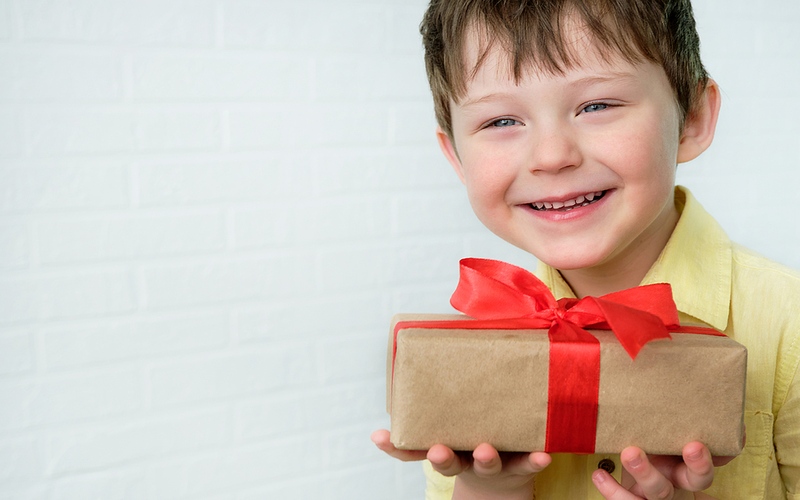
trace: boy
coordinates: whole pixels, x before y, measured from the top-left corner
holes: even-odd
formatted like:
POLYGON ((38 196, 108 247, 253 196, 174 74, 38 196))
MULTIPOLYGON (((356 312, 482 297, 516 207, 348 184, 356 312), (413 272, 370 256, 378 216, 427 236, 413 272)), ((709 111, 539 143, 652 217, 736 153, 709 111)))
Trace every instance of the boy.
POLYGON ((432 0, 421 27, 426 50, 426 63, 436 109, 439 145, 465 186, 475 214, 492 232, 539 258, 538 275, 558 297, 600 295, 642 284, 670 282, 683 323, 701 322, 722 331, 749 348, 745 449, 739 457, 713 460, 703 443, 686 443, 682 457, 648 457, 640 448, 626 448, 619 456, 524 454, 501 455, 486 443, 467 456, 440 445, 418 452, 394 450, 386 430, 372 434, 378 447, 399 460, 427 460, 428 498, 576 499, 691 498, 800 498, 800 318, 800 275, 757 256, 733 243, 686 189, 675 186, 676 165, 697 158, 712 142, 720 105, 720 91, 702 67, 690 0, 432 0))

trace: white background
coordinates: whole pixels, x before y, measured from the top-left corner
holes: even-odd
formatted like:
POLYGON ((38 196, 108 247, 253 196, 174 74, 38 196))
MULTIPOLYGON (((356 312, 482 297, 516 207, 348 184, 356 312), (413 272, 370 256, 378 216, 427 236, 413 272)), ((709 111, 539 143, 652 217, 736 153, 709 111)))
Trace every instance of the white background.
MULTIPOLYGON (((226 499, 420 499, 423 483, 418 464, 398 464, 378 453, 368 439, 371 430, 388 425, 383 406, 386 334, 393 311, 447 311, 461 256, 504 258, 533 269, 534 260, 493 237, 474 220, 459 182, 437 150, 417 28, 426 3, 420 0, 0 0, 0 499, 226 499)), ((800 82, 800 3, 793 0, 696 0, 696 11, 708 68, 723 88, 724 104, 716 142, 702 159, 680 168, 680 176, 735 239, 789 266, 800 267, 798 221, 800 82)))

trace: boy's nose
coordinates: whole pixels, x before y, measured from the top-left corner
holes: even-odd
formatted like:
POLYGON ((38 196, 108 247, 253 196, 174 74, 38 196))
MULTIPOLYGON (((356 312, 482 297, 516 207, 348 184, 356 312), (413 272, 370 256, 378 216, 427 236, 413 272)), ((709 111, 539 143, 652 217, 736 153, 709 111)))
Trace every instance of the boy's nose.
POLYGON ((557 127, 549 130, 542 130, 537 133, 531 148, 531 160, 529 168, 532 173, 556 173, 566 168, 575 167, 580 165, 582 158, 578 142, 571 132, 561 127, 557 127))

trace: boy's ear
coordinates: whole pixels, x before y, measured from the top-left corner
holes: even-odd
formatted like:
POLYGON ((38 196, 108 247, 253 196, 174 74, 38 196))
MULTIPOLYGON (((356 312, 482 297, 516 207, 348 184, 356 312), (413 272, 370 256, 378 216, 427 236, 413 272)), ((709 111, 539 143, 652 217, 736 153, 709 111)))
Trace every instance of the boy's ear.
POLYGON ((438 142, 441 150, 455 171, 462 183, 465 183, 465 179, 462 166, 453 142, 451 138, 439 127, 437 127, 436 132, 438 142))
POLYGON ((685 122, 679 146, 677 162, 682 163, 690 161, 697 157, 707 149, 713 140, 721 104, 721 97, 719 87, 714 80, 710 79, 696 107, 688 115, 685 122))

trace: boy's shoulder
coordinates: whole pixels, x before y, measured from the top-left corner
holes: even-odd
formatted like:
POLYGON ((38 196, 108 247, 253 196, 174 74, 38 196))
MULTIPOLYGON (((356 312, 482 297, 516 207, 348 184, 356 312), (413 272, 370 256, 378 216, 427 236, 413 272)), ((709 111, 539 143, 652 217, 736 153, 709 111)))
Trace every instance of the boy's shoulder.
POLYGON ((750 324, 752 328, 760 324, 758 330, 780 332, 784 340, 795 339, 800 347, 800 272, 771 260, 749 249, 734 243, 732 247, 732 275, 731 310, 734 314, 734 322, 750 324))
MULTIPOLYGON (((800 291, 800 271, 776 262, 750 249, 736 243, 732 243, 732 251, 734 279, 746 285, 751 285, 773 289, 777 292, 785 291, 787 292, 800 291)), ((800 293, 791 293, 795 299, 800 299, 800 293)))

